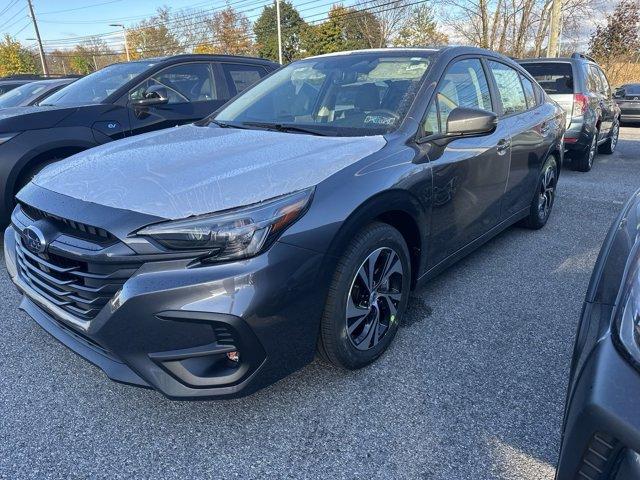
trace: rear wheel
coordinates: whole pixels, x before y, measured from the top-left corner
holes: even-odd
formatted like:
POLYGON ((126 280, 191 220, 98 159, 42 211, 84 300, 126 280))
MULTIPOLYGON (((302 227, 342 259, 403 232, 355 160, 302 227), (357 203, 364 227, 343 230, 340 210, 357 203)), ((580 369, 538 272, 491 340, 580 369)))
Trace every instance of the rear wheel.
POLYGON ((596 132, 592 137, 587 149, 581 152, 577 152, 573 154, 571 164, 573 169, 577 171, 586 172, 590 171, 593 165, 594 160, 597 152, 597 143, 598 133, 596 132))
POLYGON ((550 156, 544 164, 538 183, 536 194, 531 202, 529 214, 521 223, 522 226, 532 229, 540 229, 546 224, 550 215, 555 199, 558 171, 557 161, 554 156, 550 156))
POLYGON ((618 141, 619 135, 620 124, 619 120, 615 120, 612 126, 610 134, 607 140, 603 144, 599 146, 598 151, 599 153, 608 154, 612 154, 615 150, 618 141))
POLYGON ((332 280, 321 323, 318 351, 323 359, 338 367, 353 369, 364 367, 376 359, 387 349, 394 337, 407 306, 410 286, 411 272, 408 249, 402 236, 395 228, 383 223, 373 223, 360 232, 346 249, 339 262, 332 280))

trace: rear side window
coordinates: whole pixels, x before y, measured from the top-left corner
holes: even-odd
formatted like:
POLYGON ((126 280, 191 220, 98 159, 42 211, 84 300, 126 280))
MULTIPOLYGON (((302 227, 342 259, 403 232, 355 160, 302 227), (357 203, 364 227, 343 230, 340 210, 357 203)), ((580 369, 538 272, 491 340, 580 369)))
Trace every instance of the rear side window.
POLYGON ((440 132, 446 132, 447 119, 452 110, 458 107, 474 108, 491 111, 492 107, 488 83, 483 69, 479 59, 466 59, 457 62, 450 66, 441 81, 436 94, 435 100, 430 107, 423 124, 424 135, 428 136, 440 132))
POLYGON ((222 67, 224 74, 229 86, 230 94, 233 96, 241 92, 258 81, 266 75, 266 70, 260 66, 256 66, 240 64, 222 64, 222 67))
POLYGON ((587 85, 590 92, 604 94, 604 87, 602 83, 602 79, 600 77, 596 68, 592 65, 588 65, 587 70, 588 68, 588 81, 587 85))
POLYGON ((523 63, 522 67, 526 69, 529 73, 541 86, 548 94, 574 94, 574 86, 572 68, 571 64, 567 62, 549 62, 547 63, 523 63))
POLYGON ((604 73, 599 67, 595 67, 597 73, 600 79, 600 83, 602 87, 602 93, 607 96, 611 95, 610 94, 610 86, 608 81, 604 73))
POLYGON ((535 107, 537 104, 536 95, 534 89, 533 83, 527 78, 520 74, 520 79, 523 87, 528 108, 530 109, 535 107))
POLYGON ((524 90, 520 78, 520 74, 512 68, 504 64, 493 61, 488 61, 489 66, 494 77, 499 92, 504 114, 507 115, 523 112, 527 110, 527 103, 524 90))

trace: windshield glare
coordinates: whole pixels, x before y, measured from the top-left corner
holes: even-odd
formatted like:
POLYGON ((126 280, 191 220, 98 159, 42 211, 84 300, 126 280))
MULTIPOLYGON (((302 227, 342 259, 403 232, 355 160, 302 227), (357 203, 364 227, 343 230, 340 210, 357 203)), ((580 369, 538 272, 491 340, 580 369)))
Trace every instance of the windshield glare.
POLYGON ((429 57, 397 54, 361 54, 333 56, 298 61, 280 70, 240 96, 217 114, 213 120, 251 126, 251 122, 302 127, 329 135, 373 135, 387 133, 397 128, 407 112, 429 65, 429 57))
POLYGON ((131 62, 111 65, 104 68, 78 80, 55 93, 47 98, 43 103, 47 105, 61 105, 94 104, 103 102, 108 96, 124 85, 129 81, 155 64, 147 62, 131 62))

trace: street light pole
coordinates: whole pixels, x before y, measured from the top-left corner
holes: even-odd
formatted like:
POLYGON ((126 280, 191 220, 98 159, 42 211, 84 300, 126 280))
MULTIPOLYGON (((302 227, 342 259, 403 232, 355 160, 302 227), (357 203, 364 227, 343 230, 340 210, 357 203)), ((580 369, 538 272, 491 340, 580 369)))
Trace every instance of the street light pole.
POLYGON ((123 31, 124 40, 124 44, 125 48, 127 61, 131 61, 130 57, 129 46, 128 48, 127 32, 126 27, 122 24, 111 24, 108 26, 115 27, 121 27, 123 31))
POLYGON ((40 35, 38 27, 31 0, 27 0, 28 6, 33 23, 34 28, 36 37, 38 43, 40 59, 41 60, 42 68, 44 76, 48 76, 49 73, 45 55, 40 35))
POLYGON ((281 21, 280 4, 280 0, 276 0, 277 25, 278 48, 279 63, 281 64, 283 63, 282 48, 282 42, 281 21))

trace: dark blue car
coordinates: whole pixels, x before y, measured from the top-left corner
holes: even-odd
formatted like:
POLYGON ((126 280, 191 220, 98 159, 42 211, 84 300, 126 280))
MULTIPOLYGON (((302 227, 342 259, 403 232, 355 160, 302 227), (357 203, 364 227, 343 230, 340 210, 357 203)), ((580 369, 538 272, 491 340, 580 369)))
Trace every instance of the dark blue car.
POLYGON ((334 54, 293 62, 248 89, 205 121, 113 142, 70 157, 43 170, 20 193, 5 239, 5 257, 11 278, 24 296, 21 307, 50 333, 118 381, 153 387, 171 398, 226 397, 248 394, 302 367, 318 354, 339 368, 356 369, 371 363, 389 347, 405 314, 409 292, 514 223, 533 229, 544 227, 552 209, 563 156, 564 114, 522 67, 506 57, 483 49, 453 47, 441 49, 390 49, 334 54))

